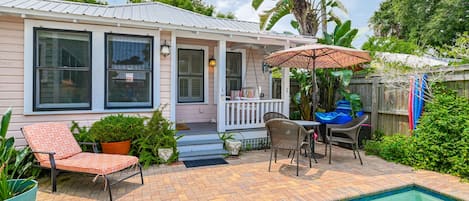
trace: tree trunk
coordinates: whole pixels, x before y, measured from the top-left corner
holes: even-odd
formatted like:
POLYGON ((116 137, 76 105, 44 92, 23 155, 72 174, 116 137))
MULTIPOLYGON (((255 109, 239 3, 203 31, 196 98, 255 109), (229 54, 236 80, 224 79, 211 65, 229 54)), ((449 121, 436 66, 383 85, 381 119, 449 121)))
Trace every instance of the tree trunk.
POLYGON ((300 33, 301 35, 312 36, 316 36, 318 29, 319 24, 318 23, 318 13, 313 10, 313 6, 305 0, 294 0, 293 3, 293 8, 292 12, 299 24, 300 29, 300 33))
POLYGON ((327 4, 326 0, 321 0, 321 17, 322 31, 323 33, 327 33, 327 7, 326 2, 327 4))

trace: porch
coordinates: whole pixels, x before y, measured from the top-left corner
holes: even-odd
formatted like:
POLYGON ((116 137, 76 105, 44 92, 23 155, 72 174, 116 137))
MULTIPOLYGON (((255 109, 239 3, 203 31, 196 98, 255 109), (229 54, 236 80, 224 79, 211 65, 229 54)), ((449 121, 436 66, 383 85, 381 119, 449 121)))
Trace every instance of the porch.
MULTIPOLYGON (((268 69, 263 65, 263 57, 271 52, 289 47, 289 43, 280 43, 276 41, 252 41, 248 43, 243 40, 234 41, 215 40, 207 39, 200 35, 183 34, 174 38, 176 47, 172 54, 176 56, 172 62, 175 76, 172 80, 174 111, 173 122, 186 124, 195 123, 211 123, 216 126, 216 133, 244 129, 264 128, 263 115, 268 112, 278 112, 289 116, 289 84, 283 84, 281 97, 272 97, 272 76, 268 69)), ((289 83, 288 69, 284 69, 282 83, 289 83)), ((214 130, 206 130, 196 127, 199 134, 208 132, 213 133, 214 130)), ((197 131, 186 131, 191 134, 197 131)))

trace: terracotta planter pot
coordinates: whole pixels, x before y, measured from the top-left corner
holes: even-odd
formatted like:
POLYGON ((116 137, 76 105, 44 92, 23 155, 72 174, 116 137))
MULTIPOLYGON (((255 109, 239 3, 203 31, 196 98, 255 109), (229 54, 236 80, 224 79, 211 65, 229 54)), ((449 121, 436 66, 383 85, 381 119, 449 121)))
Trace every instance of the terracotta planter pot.
POLYGON ((111 154, 115 154, 128 155, 128 154, 130 150, 130 140, 126 140, 128 141, 114 142, 107 143, 101 142, 101 145, 103 153, 111 154))

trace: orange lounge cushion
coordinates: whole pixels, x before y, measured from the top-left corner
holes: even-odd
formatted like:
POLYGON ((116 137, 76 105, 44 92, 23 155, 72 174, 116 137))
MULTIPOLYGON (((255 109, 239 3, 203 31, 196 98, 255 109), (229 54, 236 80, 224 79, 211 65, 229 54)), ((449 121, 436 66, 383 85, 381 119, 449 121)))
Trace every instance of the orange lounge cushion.
MULTIPOLYGON (((75 155, 83 151, 81 149, 67 125, 63 123, 38 123, 26 126, 23 128, 24 136, 30 148, 34 151, 53 152, 55 153, 54 158, 57 160, 64 159, 75 155)), ((42 154, 34 153, 39 162, 49 161, 49 156, 46 154, 42 154)))
MULTIPOLYGON (((76 172, 80 172, 101 175, 107 175, 124 169, 138 163, 138 158, 134 156, 124 155, 109 154, 93 153, 82 152, 65 159, 57 160, 55 161, 56 165, 56 169, 76 172)), ((40 163, 42 166, 50 168, 50 163, 48 160, 40 163)))

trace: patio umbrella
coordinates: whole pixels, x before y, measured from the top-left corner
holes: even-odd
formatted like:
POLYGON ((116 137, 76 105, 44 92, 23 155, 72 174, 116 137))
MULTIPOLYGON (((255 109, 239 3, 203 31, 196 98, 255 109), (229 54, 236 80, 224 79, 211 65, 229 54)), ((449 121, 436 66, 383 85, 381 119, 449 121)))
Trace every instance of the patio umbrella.
MULTIPOLYGON (((265 62, 271 66, 291 68, 302 68, 314 71, 312 80, 313 86, 313 115, 317 107, 317 87, 315 71, 318 68, 344 68, 371 61, 370 55, 365 51, 354 49, 337 46, 317 44, 310 45, 306 45, 288 49, 275 52, 264 58, 265 62)), ((312 118, 316 118, 314 114, 312 118)))

